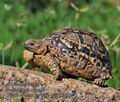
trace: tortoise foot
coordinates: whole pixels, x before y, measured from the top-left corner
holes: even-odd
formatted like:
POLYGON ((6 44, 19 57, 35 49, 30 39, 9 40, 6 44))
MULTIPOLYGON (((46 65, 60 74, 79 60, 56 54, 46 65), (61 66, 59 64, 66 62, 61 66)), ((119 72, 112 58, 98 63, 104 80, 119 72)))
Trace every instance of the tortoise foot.
POLYGON ((96 78, 93 83, 100 86, 105 87, 108 85, 105 85, 105 80, 104 80, 100 78, 96 78))

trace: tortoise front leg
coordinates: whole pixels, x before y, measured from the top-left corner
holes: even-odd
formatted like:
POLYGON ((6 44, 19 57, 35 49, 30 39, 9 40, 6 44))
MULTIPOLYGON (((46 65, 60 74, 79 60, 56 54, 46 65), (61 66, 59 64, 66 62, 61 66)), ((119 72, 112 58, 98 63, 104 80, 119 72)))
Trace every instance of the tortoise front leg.
POLYGON ((46 55, 35 55, 35 57, 34 62, 39 66, 45 66, 49 68, 53 74, 56 80, 61 80, 62 78, 62 74, 61 69, 59 65, 56 61, 51 53, 47 53, 46 55))

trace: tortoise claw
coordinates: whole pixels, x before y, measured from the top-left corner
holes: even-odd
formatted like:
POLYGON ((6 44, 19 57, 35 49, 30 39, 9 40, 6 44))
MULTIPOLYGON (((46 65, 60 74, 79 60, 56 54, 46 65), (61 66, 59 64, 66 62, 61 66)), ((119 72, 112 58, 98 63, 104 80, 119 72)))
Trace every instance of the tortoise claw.
POLYGON ((100 78, 96 78, 93 83, 103 87, 106 87, 108 85, 105 85, 105 80, 104 80, 100 78))

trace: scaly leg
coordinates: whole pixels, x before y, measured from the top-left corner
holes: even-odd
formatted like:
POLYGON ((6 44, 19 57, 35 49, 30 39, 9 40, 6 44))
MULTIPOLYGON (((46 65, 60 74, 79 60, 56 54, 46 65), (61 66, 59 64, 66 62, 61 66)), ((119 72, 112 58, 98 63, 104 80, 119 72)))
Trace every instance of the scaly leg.
POLYGON ((61 69, 59 65, 56 61, 51 53, 48 53, 44 55, 35 55, 35 57, 34 62, 39 66, 45 66, 49 68, 53 74, 56 80, 61 80, 62 78, 62 74, 61 69))

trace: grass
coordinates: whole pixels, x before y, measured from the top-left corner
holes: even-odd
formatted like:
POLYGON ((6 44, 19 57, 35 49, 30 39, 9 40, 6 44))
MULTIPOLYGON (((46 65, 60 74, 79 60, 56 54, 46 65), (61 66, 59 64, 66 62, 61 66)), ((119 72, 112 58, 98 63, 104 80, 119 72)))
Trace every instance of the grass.
POLYGON ((40 38, 40 39, 48 36, 50 32, 51 32, 57 29, 61 29, 65 27, 75 27, 95 32, 102 39, 105 44, 106 48, 110 50, 109 51, 112 63, 113 69, 113 79, 109 80, 107 83, 111 86, 116 88, 120 88, 120 74, 119 76, 120 70, 119 71, 120 65, 120 6, 118 5, 113 5, 109 3, 98 1, 93 0, 90 4, 84 3, 84 2, 78 5, 72 4, 70 8, 65 5, 64 0, 59 0, 52 4, 47 6, 43 9, 41 9, 36 13, 34 14, 29 11, 23 3, 19 2, 16 2, 13 0, 11 2, 4 2, 5 0, 1 1, 0 2, 0 63, 4 64, 13 65, 19 66, 24 68, 27 66, 26 65, 22 57, 23 45, 25 40, 32 38, 40 38), (13 1, 14 1, 14 3, 10 3, 13 1))

